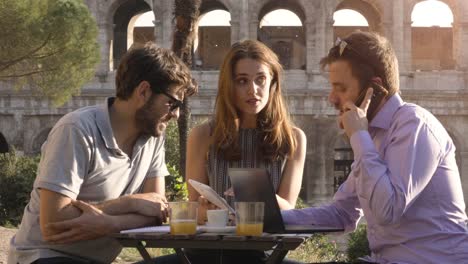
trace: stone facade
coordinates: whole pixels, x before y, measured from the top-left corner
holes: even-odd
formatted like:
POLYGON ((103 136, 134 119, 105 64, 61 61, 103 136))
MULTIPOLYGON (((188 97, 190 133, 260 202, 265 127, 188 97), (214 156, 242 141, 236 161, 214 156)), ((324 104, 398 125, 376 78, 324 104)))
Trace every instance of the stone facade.
MULTIPOLYGON (((402 97, 407 101, 417 103, 433 112, 442 122, 452 136, 457 146, 457 161, 460 169, 466 201, 468 194, 468 138, 463 135, 468 129, 468 0, 444 0, 454 14, 454 27, 439 35, 444 42, 450 42, 450 47, 443 58, 428 58, 427 65, 416 44, 423 42, 412 39, 412 35, 431 40, 427 35, 432 31, 414 33, 411 27, 411 12, 419 0, 272 0, 203 0, 201 14, 216 9, 222 9, 231 13, 230 30, 220 30, 227 33, 231 43, 244 39, 262 39, 268 30, 259 30, 260 19, 269 12, 278 9, 287 9, 295 13, 301 20, 303 26, 297 32, 302 32, 300 43, 304 45, 295 51, 300 52, 304 59, 299 60, 295 53, 291 68, 285 71, 285 87, 290 109, 298 126, 304 130, 308 139, 302 196, 310 203, 319 204, 329 200, 334 192, 335 160, 340 159, 339 151, 348 147, 342 140, 335 123, 336 112, 327 102, 328 83, 319 69, 318 62, 327 52, 336 36, 350 30, 333 28, 333 12, 342 9, 353 9, 364 15, 369 23, 369 30, 376 31, 391 39, 399 59, 402 97), (448 56, 448 63, 441 63, 448 56)), ((127 48, 127 26, 134 22, 135 15, 152 10, 155 14, 154 41, 163 47, 170 47, 173 28, 173 0, 85 0, 97 21, 101 48, 101 61, 96 70, 96 77, 83 88, 80 96, 74 97, 61 107, 54 108, 49 101, 31 95, 26 91, 14 91, 11 84, 5 83, 0 84, 0 132, 9 144, 26 154, 38 153, 50 129, 61 116, 80 107, 101 103, 106 97, 114 94, 114 67, 127 48)), ((201 87, 199 94, 191 99, 193 119, 198 121, 209 117, 214 106, 218 71, 194 67, 194 74, 201 87)), ((282 45, 282 49, 288 52, 295 47, 282 45)), ((433 41, 426 45, 439 45, 433 41)), ((203 34, 210 36, 207 28, 203 34)))

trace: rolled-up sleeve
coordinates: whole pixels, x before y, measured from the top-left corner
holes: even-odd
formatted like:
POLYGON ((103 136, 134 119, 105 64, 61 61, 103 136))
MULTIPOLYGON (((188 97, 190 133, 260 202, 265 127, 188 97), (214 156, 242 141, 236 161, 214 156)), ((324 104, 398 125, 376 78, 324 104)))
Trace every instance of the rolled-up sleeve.
POLYGON ((77 198, 79 192, 85 176, 90 168, 90 162, 92 154, 91 149, 92 140, 79 128, 71 124, 64 124, 54 128, 49 135, 43 149, 42 157, 39 166, 37 179, 35 183, 35 188, 41 188, 53 191, 64 195, 73 199, 77 198))

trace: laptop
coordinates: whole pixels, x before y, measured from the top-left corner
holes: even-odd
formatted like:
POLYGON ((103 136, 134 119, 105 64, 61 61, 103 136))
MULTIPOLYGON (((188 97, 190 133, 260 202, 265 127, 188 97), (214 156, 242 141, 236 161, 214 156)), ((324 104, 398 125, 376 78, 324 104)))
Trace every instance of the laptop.
POLYGON ((285 225, 283 221, 278 203, 276 198, 276 194, 268 172, 266 169, 256 168, 228 168, 228 172, 235 195, 235 200, 240 202, 244 201, 261 202, 265 202, 264 213, 264 232, 273 233, 306 233, 329 232, 335 232, 344 231, 342 229, 334 227, 313 225, 285 225))

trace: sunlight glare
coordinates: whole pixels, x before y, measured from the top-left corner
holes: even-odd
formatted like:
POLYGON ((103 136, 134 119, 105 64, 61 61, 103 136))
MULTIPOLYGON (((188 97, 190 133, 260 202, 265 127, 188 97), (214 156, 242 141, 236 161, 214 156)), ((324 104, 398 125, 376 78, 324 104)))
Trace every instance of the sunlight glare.
POLYGON ((426 0, 415 5, 411 15, 412 27, 429 27, 433 26, 446 27, 452 27, 453 19, 453 14, 451 10, 448 5, 440 1, 434 0, 426 0))
POLYGON ((334 24, 334 26, 361 26, 365 27, 369 25, 365 17, 357 11, 349 9, 343 9, 337 11, 333 14, 334 24))
POLYGON ((140 15, 136 21, 134 25, 136 27, 152 27, 154 26, 153 22, 155 19, 154 13, 153 11, 149 11, 140 15))
POLYGON ((298 16, 294 13, 288 10, 284 9, 277 9, 265 15, 260 22, 259 26, 260 28, 264 26, 302 26, 302 23, 298 16))
POLYGON ((202 27, 205 26, 230 26, 230 22, 231 18, 230 13, 224 10, 214 10, 209 12, 202 15, 199 22, 198 26, 202 27))

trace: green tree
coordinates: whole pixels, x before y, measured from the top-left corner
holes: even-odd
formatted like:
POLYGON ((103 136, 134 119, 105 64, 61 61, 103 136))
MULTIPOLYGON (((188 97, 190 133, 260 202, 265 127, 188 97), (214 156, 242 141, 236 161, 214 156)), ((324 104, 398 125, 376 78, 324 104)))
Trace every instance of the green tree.
POLYGON ((0 24, 0 31, 2 35, 0 39, 0 81, 13 81, 16 89, 28 88, 36 95, 44 96, 51 99, 55 105, 60 105, 67 101, 72 95, 78 94, 82 86, 93 77, 96 65, 99 61, 99 46, 97 40, 97 25, 89 10, 82 0, 16 0, 14 1, 0 1, 0 16, 3 20, 0 24))

